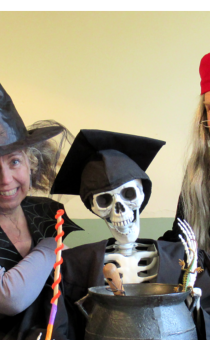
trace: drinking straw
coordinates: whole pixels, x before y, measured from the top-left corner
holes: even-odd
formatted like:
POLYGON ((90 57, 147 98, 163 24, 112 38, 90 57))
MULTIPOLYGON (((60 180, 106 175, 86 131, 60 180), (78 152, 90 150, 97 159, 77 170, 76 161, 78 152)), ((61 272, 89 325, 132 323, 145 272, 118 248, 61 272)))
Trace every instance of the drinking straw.
POLYGON ((56 235, 55 240, 57 243, 57 248, 55 249, 56 257, 56 261, 54 265, 54 282, 52 285, 53 293, 53 297, 51 300, 51 304, 52 304, 50 316, 46 335, 45 340, 51 340, 51 339, 55 318, 57 311, 57 307, 58 299, 61 294, 59 290, 59 284, 61 281, 60 266, 63 262, 63 258, 61 256, 61 252, 64 247, 63 243, 62 242, 62 237, 64 233, 62 229, 62 225, 64 221, 61 216, 64 214, 64 210, 60 209, 55 216, 57 220, 57 225, 56 223, 55 228, 57 231, 57 237, 56 235))

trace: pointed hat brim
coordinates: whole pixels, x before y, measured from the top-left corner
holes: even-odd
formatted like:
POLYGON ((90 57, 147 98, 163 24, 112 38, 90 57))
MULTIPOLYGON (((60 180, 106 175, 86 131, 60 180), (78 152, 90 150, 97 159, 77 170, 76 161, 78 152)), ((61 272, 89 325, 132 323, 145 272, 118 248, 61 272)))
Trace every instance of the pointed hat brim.
POLYGON ((49 127, 38 128, 36 129, 27 131, 26 135, 21 139, 13 143, 12 143, 5 145, 0 145, 0 156, 3 156, 9 154, 18 150, 22 150, 23 149, 34 145, 54 137, 62 132, 64 128, 61 126, 51 126, 49 127))

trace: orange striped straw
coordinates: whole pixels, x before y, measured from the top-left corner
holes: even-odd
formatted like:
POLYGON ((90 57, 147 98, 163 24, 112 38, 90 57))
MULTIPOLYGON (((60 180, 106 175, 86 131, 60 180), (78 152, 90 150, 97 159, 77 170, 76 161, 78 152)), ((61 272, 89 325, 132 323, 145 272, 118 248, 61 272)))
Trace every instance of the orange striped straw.
POLYGON ((52 304, 50 316, 46 335, 45 340, 51 340, 54 322, 57 311, 57 307, 58 299, 61 294, 59 290, 59 284, 61 281, 60 266, 63 262, 61 255, 62 250, 64 246, 62 242, 62 237, 64 233, 62 229, 62 225, 64 222, 63 218, 61 217, 64 213, 64 210, 60 209, 57 213, 55 217, 57 220, 57 225, 56 223, 55 228, 57 231, 57 235, 55 239, 57 243, 57 248, 55 249, 56 257, 56 261, 54 265, 54 282, 52 286, 53 292, 53 297, 51 300, 51 304, 52 304))

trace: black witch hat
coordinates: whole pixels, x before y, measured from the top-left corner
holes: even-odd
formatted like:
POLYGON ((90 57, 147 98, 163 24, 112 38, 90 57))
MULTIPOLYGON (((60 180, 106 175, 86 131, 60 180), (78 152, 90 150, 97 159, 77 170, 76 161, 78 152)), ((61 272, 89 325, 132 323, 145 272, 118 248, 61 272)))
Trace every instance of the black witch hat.
POLYGON ((132 135, 99 130, 81 130, 76 137, 64 161, 51 190, 51 194, 67 194, 80 195, 82 200, 87 208, 91 210, 90 198, 95 194, 114 189, 126 182, 136 179, 141 179, 142 181, 145 197, 141 207, 140 212, 142 211, 148 202, 151 192, 151 188, 152 184, 148 176, 145 172, 159 150, 165 143, 164 141, 132 135))
POLYGON ((44 141, 57 135, 62 132, 64 128, 60 125, 56 126, 48 126, 37 128, 31 130, 27 130, 10 97, 4 89, 0 83, 0 156, 8 154, 28 146, 31 146, 37 143, 44 141))

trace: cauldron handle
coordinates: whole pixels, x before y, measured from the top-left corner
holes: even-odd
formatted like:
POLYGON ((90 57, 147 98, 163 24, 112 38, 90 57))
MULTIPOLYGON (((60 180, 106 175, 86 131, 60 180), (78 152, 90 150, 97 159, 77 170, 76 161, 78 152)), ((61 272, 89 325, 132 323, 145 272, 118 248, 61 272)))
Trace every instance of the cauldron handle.
POLYGON ((191 294, 192 301, 188 307, 190 313, 192 313, 197 304, 198 300, 200 297, 198 294, 194 294, 193 297, 191 294))
POLYGON ((78 306, 79 309, 88 321, 89 317, 89 316, 87 312, 83 306, 83 304, 87 299, 88 297, 89 299, 89 294, 88 294, 79 300, 74 303, 78 306))

